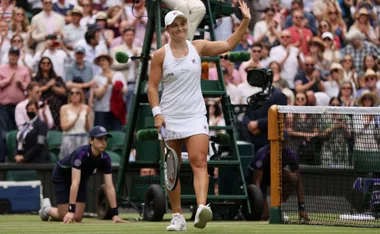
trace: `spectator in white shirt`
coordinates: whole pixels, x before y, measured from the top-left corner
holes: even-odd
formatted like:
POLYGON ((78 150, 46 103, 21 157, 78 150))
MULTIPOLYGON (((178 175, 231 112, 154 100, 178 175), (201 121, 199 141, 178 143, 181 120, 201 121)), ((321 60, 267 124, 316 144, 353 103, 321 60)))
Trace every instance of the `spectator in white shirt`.
POLYGON ((65 80, 65 70, 67 66, 71 63, 71 56, 68 51, 66 47, 63 44, 63 43, 57 40, 57 36, 55 34, 51 34, 46 37, 46 39, 45 48, 41 51, 39 51, 34 55, 33 60, 34 67, 36 67, 39 63, 42 57, 46 57, 50 58, 53 64, 53 66, 57 75, 61 77, 65 80))
POLYGON ((301 51, 297 48, 291 45, 292 39, 292 35, 290 31, 286 30, 281 32, 281 45, 272 48, 270 52, 270 60, 279 62, 281 66, 281 77, 288 81, 290 89, 294 89, 294 79, 300 67, 304 66, 303 65, 303 56, 301 51))
MULTIPOLYGON (((122 73, 112 71, 110 66, 113 61, 112 57, 106 54, 101 54, 95 58, 94 63, 101 67, 102 71, 101 74, 97 75, 94 79, 97 83, 98 87, 95 91, 95 100, 94 104, 95 118, 95 125, 99 125, 103 126, 107 129, 112 130, 121 130, 123 121, 127 120, 125 115, 123 120, 119 119, 111 110, 111 98, 113 94, 113 89, 118 81, 122 83, 122 88, 121 92, 123 96, 126 94, 127 90, 126 82, 122 73)), ((125 103, 121 103, 121 107, 125 108, 125 103)), ((122 112, 121 108, 119 111, 122 112)))

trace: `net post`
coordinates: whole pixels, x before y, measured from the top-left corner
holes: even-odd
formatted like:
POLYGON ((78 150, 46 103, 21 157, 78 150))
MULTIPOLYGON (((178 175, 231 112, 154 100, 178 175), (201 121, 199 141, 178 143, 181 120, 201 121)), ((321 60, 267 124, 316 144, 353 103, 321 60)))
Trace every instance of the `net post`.
POLYGON ((271 186, 270 187, 271 191, 270 208, 270 215, 269 224, 281 224, 281 189, 280 178, 281 174, 280 161, 281 154, 280 153, 280 137, 279 126, 279 113, 277 105, 272 105, 268 112, 268 140, 270 141, 270 145, 271 149, 270 154, 271 181, 270 182, 271 186))

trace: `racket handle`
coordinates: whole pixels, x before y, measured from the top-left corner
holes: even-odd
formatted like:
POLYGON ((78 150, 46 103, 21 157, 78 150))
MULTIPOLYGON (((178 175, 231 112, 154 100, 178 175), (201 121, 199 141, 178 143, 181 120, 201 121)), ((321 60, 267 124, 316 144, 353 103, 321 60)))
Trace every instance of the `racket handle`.
POLYGON ((161 135, 164 139, 165 137, 165 129, 163 125, 160 130, 161 135))

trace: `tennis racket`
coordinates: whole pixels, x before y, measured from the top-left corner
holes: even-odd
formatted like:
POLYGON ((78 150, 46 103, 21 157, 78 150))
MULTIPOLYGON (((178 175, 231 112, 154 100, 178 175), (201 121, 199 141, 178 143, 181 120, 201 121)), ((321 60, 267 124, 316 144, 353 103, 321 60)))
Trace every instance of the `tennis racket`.
POLYGON ((176 187, 178 181, 179 169, 179 160, 175 151, 175 150, 168 146, 166 142, 165 130, 163 126, 162 126, 160 131, 164 144, 164 179, 166 188, 170 191, 173 191, 176 187))

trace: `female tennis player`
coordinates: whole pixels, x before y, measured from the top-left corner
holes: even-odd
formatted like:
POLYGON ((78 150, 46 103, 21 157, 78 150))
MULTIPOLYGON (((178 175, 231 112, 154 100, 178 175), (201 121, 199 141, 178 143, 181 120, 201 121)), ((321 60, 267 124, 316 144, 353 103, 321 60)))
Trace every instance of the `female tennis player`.
POLYGON ((107 138, 113 137, 101 126, 94 126, 89 133, 89 145, 82 146, 78 147, 75 151, 58 162, 53 172, 53 181, 56 201, 58 208, 52 207, 49 198, 43 199, 42 205, 39 214, 42 221, 48 221, 50 216, 53 220, 62 221, 66 224, 72 222, 81 222, 84 213, 87 194, 87 183, 90 176, 98 171, 104 174, 106 193, 111 209, 113 222, 126 222, 118 217, 118 212, 116 200, 115 190, 112 179, 111 168, 111 162, 110 158, 104 151, 107 145, 107 138))
MULTIPOLYGON (((194 187, 198 208, 196 213, 194 227, 199 228, 204 228, 208 222, 212 220, 212 211, 206 203, 209 183, 209 177, 207 169, 207 156, 209 141, 208 135, 209 131, 206 115, 206 109, 200 85, 201 75, 201 56, 216 56, 234 49, 247 30, 251 17, 249 9, 244 1, 239 1, 243 19, 237 30, 225 41, 195 40, 191 42, 186 40, 187 28, 187 18, 181 11, 171 11, 165 15, 165 27, 171 38, 171 42, 155 52, 152 58, 148 87, 148 97, 155 120, 155 126, 160 133, 161 126, 165 126, 165 133, 168 145, 174 149, 179 157, 184 143, 186 147, 194 176, 194 187), (164 90, 161 100, 159 103, 158 85, 163 78, 164 90)), ((171 222, 167 229, 169 231, 187 231, 185 219, 182 214, 180 195, 182 190, 179 181, 174 191, 167 191, 173 213, 171 222)))

